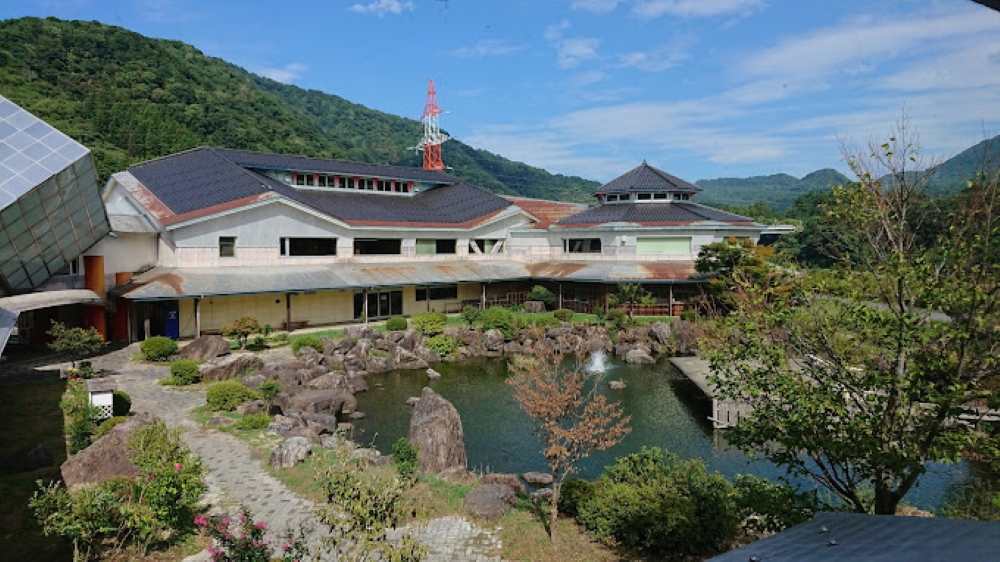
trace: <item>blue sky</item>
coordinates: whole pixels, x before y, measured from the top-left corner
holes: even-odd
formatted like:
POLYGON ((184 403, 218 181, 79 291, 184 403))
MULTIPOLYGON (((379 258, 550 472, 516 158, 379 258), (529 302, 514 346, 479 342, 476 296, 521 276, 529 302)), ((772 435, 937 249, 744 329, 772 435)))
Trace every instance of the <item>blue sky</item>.
POLYGON ((259 74, 302 87, 321 90, 388 113, 420 118, 428 79, 435 78, 440 105, 450 113, 441 117, 442 127, 465 143, 556 172, 608 181, 644 160, 689 180, 786 172, 799 176, 826 166, 843 170, 840 141, 863 143, 887 130, 905 111, 927 155, 943 159, 1000 131, 1000 14, 967 0, 334 0, 307 2, 171 0, 19 0, 0 4, 0 19, 30 15, 101 21, 154 37, 180 40, 259 74))

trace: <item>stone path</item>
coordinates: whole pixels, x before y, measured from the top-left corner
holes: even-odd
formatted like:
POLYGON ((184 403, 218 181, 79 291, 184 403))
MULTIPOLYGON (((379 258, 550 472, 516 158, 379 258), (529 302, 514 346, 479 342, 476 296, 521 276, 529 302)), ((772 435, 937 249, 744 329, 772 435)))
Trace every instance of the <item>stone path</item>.
MULTIPOLYGON (((206 477, 209 501, 232 514, 238 513, 239 505, 247 506, 256 520, 267 522, 270 530, 280 534, 287 528, 297 529, 301 526, 314 529, 313 540, 318 539, 321 526, 313 514, 314 504, 292 493, 285 485, 267 473, 262 466, 267 461, 248 445, 228 434, 199 427, 189 416, 190 410, 204 403, 204 393, 181 391, 157 385, 156 381, 169 373, 166 367, 129 363, 132 353, 127 348, 94 361, 95 368, 103 368, 117 372, 118 387, 132 397, 134 410, 152 412, 169 425, 184 428, 183 438, 193 452, 198 454, 209 471, 206 477)), ((430 553, 426 560, 483 562, 501 560, 494 554, 500 551, 499 529, 485 530, 458 516, 450 516, 416 524, 397 531, 410 530, 417 540, 428 546, 430 553)), ((189 560, 209 560, 204 551, 189 560)))

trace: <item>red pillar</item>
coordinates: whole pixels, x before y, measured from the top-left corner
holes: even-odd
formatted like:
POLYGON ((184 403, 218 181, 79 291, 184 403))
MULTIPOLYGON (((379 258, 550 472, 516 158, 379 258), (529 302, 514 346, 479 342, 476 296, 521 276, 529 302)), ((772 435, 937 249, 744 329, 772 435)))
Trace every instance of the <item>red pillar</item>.
MULTIPOLYGON (((84 256, 84 276, 85 288, 94 292, 102 299, 106 298, 104 279, 104 256, 84 256)), ((107 340, 106 314, 104 305, 98 304, 96 305, 84 305, 82 323, 84 328, 94 328, 107 340)))

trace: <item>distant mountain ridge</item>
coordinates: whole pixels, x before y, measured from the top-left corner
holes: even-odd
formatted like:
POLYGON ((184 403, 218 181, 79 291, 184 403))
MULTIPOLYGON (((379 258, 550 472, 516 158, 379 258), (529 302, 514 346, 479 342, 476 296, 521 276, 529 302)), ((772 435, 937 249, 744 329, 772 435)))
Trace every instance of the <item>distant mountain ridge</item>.
MULTIPOLYGON (((101 180, 131 164, 202 145, 409 166, 421 166, 420 156, 407 148, 417 143, 423 132, 419 121, 383 113, 329 94, 279 83, 204 54, 183 42, 148 38, 137 33, 102 23, 29 18, 0 21, 0 93, 93 150, 101 180)), ((451 140, 444 147, 445 163, 451 167, 449 172, 473 184, 501 194, 590 202, 598 181, 555 174, 451 140)))
POLYGON ((815 171, 799 179, 785 173, 744 178, 724 178, 701 180, 694 182, 705 190, 698 195, 698 202, 709 205, 722 205, 738 207, 745 207, 761 200, 777 211, 783 211, 790 207, 799 196, 812 191, 827 190, 831 187, 849 181, 847 177, 835 170, 827 168, 815 171))

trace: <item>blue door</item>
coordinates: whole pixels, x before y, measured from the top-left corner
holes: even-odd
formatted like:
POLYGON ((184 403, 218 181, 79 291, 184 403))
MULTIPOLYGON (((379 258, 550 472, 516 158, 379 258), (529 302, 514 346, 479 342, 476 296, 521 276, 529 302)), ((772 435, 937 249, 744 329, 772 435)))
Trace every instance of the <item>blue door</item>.
POLYGON ((164 332, 167 337, 175 340, 179 339, 179 313, 177 301, 170 301, 164 307, 164 332))

